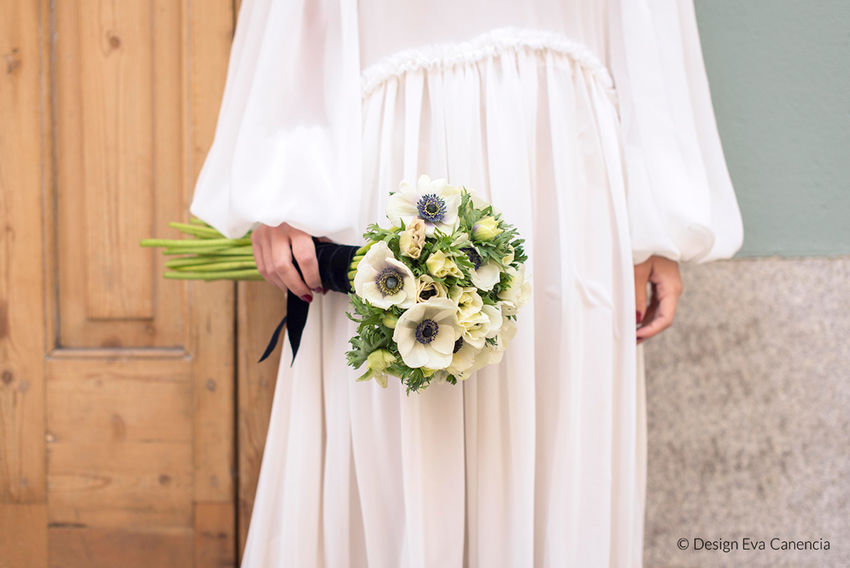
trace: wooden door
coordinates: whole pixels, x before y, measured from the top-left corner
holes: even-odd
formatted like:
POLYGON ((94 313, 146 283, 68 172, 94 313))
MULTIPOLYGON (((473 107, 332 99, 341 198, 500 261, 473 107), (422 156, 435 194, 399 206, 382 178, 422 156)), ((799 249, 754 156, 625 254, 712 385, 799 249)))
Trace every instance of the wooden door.
POLYGON ((235 6, 232 0, 0 0, 0 329, 0 567, 141 567, 234 566, 237 560, 236 463, 236 286, 229 282, 191 283, 163 279, 161 253, 137 246, 142 237, 177 235, 167 221, 187 219, 193 184, 213 136, 233 32, 235 6))

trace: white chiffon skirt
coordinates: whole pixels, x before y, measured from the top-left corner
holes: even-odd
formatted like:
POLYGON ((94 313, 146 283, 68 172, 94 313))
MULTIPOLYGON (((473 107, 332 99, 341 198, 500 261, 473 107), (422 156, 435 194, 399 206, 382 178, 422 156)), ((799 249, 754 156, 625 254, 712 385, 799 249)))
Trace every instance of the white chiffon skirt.
POLYGON ((500 364, 484 369, 460 385, 437 384, 409 397, 394 379, 385 390, 373 382, 358 383, 344 356, 355 325, 344 316, 349 300, 340 293, 314 298, 295 365, 287 343, 282 354, 268 433, 242 568, 336 567, 637 567, 641 566, 645 475, 645 417, 642 350, 635 348, 634 284, 621 156, 620 127, 610 81, 595 68, 556 50, 516 49, 446 66, 424 64, 378 78, 363 98, 363 170, 362 225, 384 218, 385 199, 403 177, 414 181, 421 172, 474 188, 491 201, 525 236, 533 288, 531 300, 518 314, 518 333, 500 364))

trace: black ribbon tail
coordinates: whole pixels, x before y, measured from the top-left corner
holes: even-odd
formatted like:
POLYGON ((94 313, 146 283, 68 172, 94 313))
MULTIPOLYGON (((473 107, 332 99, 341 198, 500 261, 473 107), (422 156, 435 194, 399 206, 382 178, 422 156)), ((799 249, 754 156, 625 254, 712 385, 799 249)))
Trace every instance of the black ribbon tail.
POLYGON ((279 338, 281 332, 283 327, 287 320, 287 316, 284 316, 280 322, 275 329, 262 355, 258 361, 259 363, 266 359, 274 350, 277 345, 279 338))
MULTIPOLYGON (((325 288, 332 291, 347 293, 351 291, 351 287, 348 276, 351 263, 358 247, 349 245, 322 242, 314 238, 314 242, 321 281, 325 288)), ((285 323, 293 356, 293 363, 298 350, 308 314, 309 304, 294 294, 287 292, 287 313, 275 329, 258 363, 266 359, 274 350, 278 343, 280 334, 285 323)), ((300 275, 300 269, 293 258, 293 264, 300 275)))

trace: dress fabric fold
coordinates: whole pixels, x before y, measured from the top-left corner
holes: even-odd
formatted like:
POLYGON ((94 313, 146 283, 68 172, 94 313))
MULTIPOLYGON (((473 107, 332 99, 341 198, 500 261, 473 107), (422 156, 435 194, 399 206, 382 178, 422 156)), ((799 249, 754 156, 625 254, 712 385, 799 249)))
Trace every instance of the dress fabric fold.
POLYGON ((383 219, 387 198, 402 179, 415 180, 421 172, 472 188, 491 201, 525 237, 533 286, 530 302, 519 313, 517 334, 501 363, 481 370, 459 385, 436 384, 410 397, 392 378, 386 390, 373 382, 354 382, 360 372, 347 367, 344 355, 356 326, 345 317, 348 299, 339 293, 314 298, 295 363, 285 342, 242 567, 607 567, 641 567, 646 459, 643 350, 635 345, 633 264, 654 253, 691 263, 732 256, 740 244, 740 218, 717 134, 692 8, 688 2, 630 0, 434 1, 362 0, 358 2, 243 0, 216 137, 196 189, 191 211, 232 236, 255 223, 289 222, 302 230, 358 245, 365 225, 383 219))

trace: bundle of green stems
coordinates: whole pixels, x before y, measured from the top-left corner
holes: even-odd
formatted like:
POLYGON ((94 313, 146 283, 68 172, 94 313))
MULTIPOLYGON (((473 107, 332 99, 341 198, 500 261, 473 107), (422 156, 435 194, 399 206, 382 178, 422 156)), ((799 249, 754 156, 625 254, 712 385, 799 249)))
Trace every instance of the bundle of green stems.
POLYGON ((227 238, 203 220, 192 217, 190 223, 170 222, 170 226, 193 238, 173 239, 143 239, 140 244, 145 247, 164 247, 163 254, 176 256, 165 262, 164 278, 199 280, 264 280, 257 269, 253 254, 250 232, 238 239, 227 238))
MULTIPOLYGON (((265 280, 258 271, 254 257, 250 231, 240 238, 236 239, 227 238, 203 220, 193 217, 189 223, 169 222, 169 226, 195 238, 173 239, 144 239, 139 243, 144 247, 164 247, 163 254, 176 256, 172 259, 165 262, 167 270, 163 274, 165 278, 212 281, 217 280, 265 280)), ((359 248, 355 254, 348 274, 352 287, 357 266, 372 243, 359 248)))

